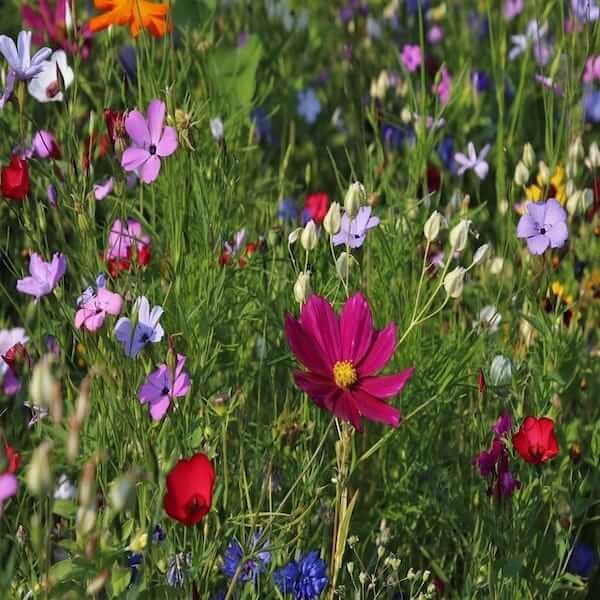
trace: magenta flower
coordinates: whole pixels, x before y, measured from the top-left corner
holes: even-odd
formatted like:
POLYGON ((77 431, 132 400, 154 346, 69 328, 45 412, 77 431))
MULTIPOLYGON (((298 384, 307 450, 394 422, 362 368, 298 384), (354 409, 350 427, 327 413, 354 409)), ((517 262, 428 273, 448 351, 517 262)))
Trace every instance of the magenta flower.
POLYGON ((106 255, 107 260, 123 258, 128 259, 131 257, 134 247, 137 247, 138 253, 144 252, 150 244, 150 237, 144 233, 140 223, 133 219, 128 219, 125 223, 117 218, 112 225, 108 240, 108 249, 106 255))
POLYGON ((390 322, 381 332, 374 329, 371 310, 365 297, 359 292, 347 300, 338 317, 329 302, 322 297, 313 294, 302 307, 299 320, 288 314, 285 319, 285 330, 288 344, 298 360, 307 370, 294 370, 294 378, 297 385, 308 394, 316 405, 351 423, 358 432, 362 430, 361 417, 396 427, 400 424, 400 411, 384 401, 399 394, 413 374, 415 368, 408 368, 397 374, 389 375, 377 375, 386 365, 394 353, 396 341, 396 325, 390 322))
POLYGON ((67 264, 66 259, 61 253, 55 253, 51 262, 45 262, 38 253, 33 253, 30 258, 29 269, 31 275, 17 281, 16 291, 34 296, 38 299, 52 292, 65 273, 67 264))
POLYGON ((189 375, 184 369, 186 358, 183 354, 177 354, 177 361, 174 374, 166 364, 161 364, 158 368, 147 377, 145 383, 141 386, 138 396, 141 404, 149 403, 149 408, 150 414, 153 420, 158 421, 162 419, 168 410, 173 399, 185 396, 189 391, 191 387, 191 383, 189 375))
POLYGON ((10 365, 9 360, 5 358, 11 349, 20 344, 24 346, 28 341, 24 328, 13 328, 9 329, 0 330, 0 383, 3 393, 8 396, 12 396, 20 390, 21 386, 20 380, 10 365))
POLYGON ((60 151, 53 134, 47 131, 41 130, 34 135, 32 142, 32 152, 38 157, 44 159, 51 157, 56 159, 60 158, 60 151))
POLYGON ((117 293, 111 292, 102 287, 98 289, 95 294, 80 305, 75 316, 75 327, 79 329, 83 326, 89 331, 94 332, 101 328, 107 315, 109 314, 115 316, 119 315, 122 309, 123 301, 122 297, 117 293))
POLYGON ((142 181, 149 183, 153 182, 158 176, 161 165, 160 159, 168 156, 175 152, 178 145, 177 137, 175 129, 171 127, 163 127, 166 108, 164 103, 159 100, 153 100, 149 105, 147 113, 147 120, 138 110, 130 111, 125 120, 125 128, 133 143, 123 154, 121 165, 127 171, 135 171, 142 181))
POLYGON ((439 81, 433 85, 432 91, 437 95, 443 107, 445 105, 449 102, 452 80, 450 74, 446 66, 444 64, 440 71, 439 77, 440 77, 439 81))
POLYGON ((401 55, 401 59, 406 69, 410 72, 414 72, 421 65, 422 61, 422 55, 420 46, 417 45, 405 44, 402 51, 401 55))
POLYGON ((505 19, 509 21, 513 19, 519 15, 523 11, 524 5, 524 0, 504 0, 503 5, 503 15, 505 19))
POLYGON ((552 198, 545 202, 538 203, 530 202, 526 205, 527 213, 520 218, 517 229, 517 237, 527 240, 528 248, 531 254, 541 255, 549 248, 561 248, 568 239, 567 216, 566 212, 556 200, 552 198))
POLYGON ((597 80, 600 80, 600 56, 589 56, 586 62, 583 78, 584 83, 592 83, 597 80))
POLYGON ((2 504, 11 497, 15 496, 18 490, 18 480, 16 476, 12 473, 7 472, 0 474, 0 514, 2 510, 2 504))
POLYGON ((112 192, 114 185, 114 177, 110 177, 102 183, 95 183, 93 186, 95 200, 99 201, 103 200, 112 192))

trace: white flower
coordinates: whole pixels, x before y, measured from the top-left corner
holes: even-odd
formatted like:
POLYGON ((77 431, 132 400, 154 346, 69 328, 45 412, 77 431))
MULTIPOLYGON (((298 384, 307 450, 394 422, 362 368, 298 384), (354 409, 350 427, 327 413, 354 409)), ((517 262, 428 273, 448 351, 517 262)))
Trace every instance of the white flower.
POLYGON ((469 142, 468 147, 468 156, 463 153, 456 153, 454 157, 455 161, 460 165, 458 169, 458 176, 462 175, 466 170, 473 170, 481 180, 485 179, 489 170, 489 166, 485 159, 491 147, 488 143, 482 149, 478 155, 472 142, 469 142))
POLYGON ((67 475, 63 473, 59 478, 53 494, 54 499, 59 500, 73 500, 75 497, 77 492, 76 488, 70 480, 67 475))
POLYGON ((472 324, 473 329, 484 329, 491 333, 493 333, 497 331, 502 318, 494 305, 487 305, 480 310, 478 320, 473 321, 472 324))
POLYGON ((68 66, 65 52, 60 50, 53 53, 48 61, 44 61, 42 71, 28 83, 28 90, 31 95, 40 102, 44 103, 49 102, 62 102, 64 98, 63 91, 67 89, 73 81, 74 77, 72 69, 68 66))
POLYGON ((224 125, 222 120, 220 117, 216 117, 209 120, 210 127, 211 133, 215 141, 219 142, 223 139, 224 135, 224 125))

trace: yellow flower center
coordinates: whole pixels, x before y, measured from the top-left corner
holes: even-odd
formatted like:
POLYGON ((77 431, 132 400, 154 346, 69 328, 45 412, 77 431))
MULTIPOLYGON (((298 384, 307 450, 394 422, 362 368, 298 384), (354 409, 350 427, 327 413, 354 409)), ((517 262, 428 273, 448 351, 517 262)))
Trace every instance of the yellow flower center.
POLYGON ((336 385, 341 388, 347 388, 357 382, 358 376, 357 372, 351 361, 339 361, 334 364, 333 370, 333 374, 336 385))

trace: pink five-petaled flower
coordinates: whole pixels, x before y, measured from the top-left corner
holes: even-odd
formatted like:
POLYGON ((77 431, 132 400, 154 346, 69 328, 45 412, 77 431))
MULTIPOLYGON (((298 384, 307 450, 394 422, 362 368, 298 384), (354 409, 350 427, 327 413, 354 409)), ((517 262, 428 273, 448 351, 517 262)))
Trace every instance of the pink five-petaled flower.
POLYGON ((46 262, 36 252, 31 255, 29 266, 30 276, 24 278, 17 281, 16 287, 19 292, 35 296, 36 300, 52 292, 60 280, 64 276, 66 269, 66 258, 60 253, 55 253, 51 262, 46 262))
POLYGON ((566 212, 556 199, 552 198, 545 202, 540 203, 530 202, 526 205, 527 213, 520 218, 517 228, 517 237, 526 239, 530 253, 536 255, 542 254, 549 248, 561 248, 568 239, 567 217, 566 212))
POLYGON ((136 110, 130 112, 125 119, 125 128, 133 143, 123 154, 121 165, 127 171, 135 171, 144 183, 152 183, 158 176, 161 164, 160 160, 174 153, 178 145, 176 130, 171 127, 163 127, 166 108, 164 103, 159 100, 152 100, 147 109, 147 120, 143 114, 136 110))
POLYGON ((175 398, 185 396, 190 389, 191 385, 189 374, 184 369, 186 358, 183 354, 178 354, 174 374, 167 364, 161 364, 158 368, 147 377, 145 382, 140 389, 138 395, 140 403, 144 404, 148 403, 151 416, 153 420, 158 421, 162 419, 168 410, 172 400, 175 398))
POLYGON ((390 322, 381 332, 374 329, 371 310, 365 298, 359 291, 346 301, 338 317, 330 303, 322 297, 313 294, 302 307, 299 319, 286 314, 285 329, 288 342, 293 352, 306 371, 295 370, 294 377, 296 384, 311 397, 316 405, 331 412, 342 420, 350 422, 358 432, 362 430, 361 417, 396 427, 400 424, 400 411, 383 400, 398 395, 413 374, 414 367, 393 375, 376 375, 389 361, 394 353, 396 341, 396 325, 390 322))
POLYGON ((417 45, 405 44, 402 51, 401 55, 401 59, 406 69, 410 72, 414 72, 421 65, 422 61, 422 55, 420 46, 417 45))
POLYGON ((94 332, 101 328, 103 324, 107 314, 118 316, 122 309, 123 301, 122 297, 117 293, 111 292, 105 288, 99 288, 95 294, 85 302, 81 304, 75 315, 75 327, 79 329, 83 326, 90 332, 94 332))

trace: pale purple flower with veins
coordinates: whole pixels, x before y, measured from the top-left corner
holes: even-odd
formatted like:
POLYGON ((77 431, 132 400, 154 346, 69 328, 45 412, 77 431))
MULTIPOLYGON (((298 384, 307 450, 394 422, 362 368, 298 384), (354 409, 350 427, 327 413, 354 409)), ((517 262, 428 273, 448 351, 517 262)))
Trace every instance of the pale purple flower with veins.
POLYGON ((468 142, 468 156, 463 153, 456 153, 454 157, 455 161, 460 165, 458 169, 458 176, 462 175, 466 170, 473 170, 481 180, 485 179, 489 170, 489 166, 485 159, 491 147, 488 143, 482 149, 478 155, 472 142, 468 142))
POLYGON ((520 218, 517 228, 517 238, 526 239, 529 251, 535 255, 541 255, 549 248, 561 248, 568 239, 567 214, 556 199, 551 198, 546 202, 539 203, 529 202, 526 206, 527 213, 520 218))
POLYGON ((122 317, 117 321, 115 328, 115 335, 117 339, 123 347, 125 354, 129 357, 136 357, 143 348, 149 343, 156 343, 160 341, 164 335, 164 331, 159 321, 163 311, 162 306, 154 306, 151 311, 148 299, 144 296, 140 296, 135 302, 133 308, 133 313, 137 315, 137 319, 134 319, 136 327, 130 318, 122 317))
POLYGON ((12 39, 5 35, 0 35, 0 52, 8 62, 9 68, 6 78, 6 86, 2 96, 0 98, 0 109, 2 109, 12 94, 16 81, 29 81, 43 71, 45 60, 52 54, 51 49, 46 47, 42 48, 31 57, 31 43, 32 33, 29 31, 21 31, 18 36, 16 46, 12 39))
POLYGON ((164 103, 159 100, 152 100, 147 109, 147 120, 143 114, 136 110, 130 112, 125 119, 125 128, 133 143, 124 153, 121 162, 123 168, 127 171, 135 171, 143 182, 148 183, 155 181, 158 176, 161 165, 161 159, 169 156, 174 153, 178 145, 176 130, 171 127, 163 127, 166 108, 164 103))
POLYGON ((32 149, 36 156, 43 159, 46 159, 53 155, 57 154, 58 149, 55 138, 52 133, 44 130, 39 130, 34 136, 32 140, 32 149))
POLYGON ((583 22, 596 22, 600 17, 600 7, 598 7, 596 0, 571 0, 571 6, 574 13, 579 20, 583 22))
POLYGON ((183 354, 178 354, 174 374, 169 368, 167 364, 163 364, 159 365, 158 369, 148 375, 145 382, 141 387, 139 391, 138 397, 141 404, 149 403, 149 408, 150 414, 153 420, 158 421, 162 419, 168 410, 173 399, 184 396, 188 393, 191 387, 191 383, 189 375, 184 369, 186 358, 183 354))
POLYGON ((117 293, 112 292, 101 286, 93 296, 81 304, 75 316, 75 327, 79 329, 83 326, 90 332, 94 332, 101 328, 107 315, 119 315, 122 309, 123 301, 122 297, 117 293))
POLYGON ((18 280, 16 288, 19 292, 35 296, 37 301, 41 297, 50 294, 65 274, 67 264, 66 259, 62 253, 54 253, 51 263, 44 261, 39 254, 33 253, 30 258, 29 268, 30 276, 18 280))
POLYGON ((372 210, 370 206, 364 206, 360 208, 358 213, 354 219, 350 220, 349 216, 345 213, 342 217, 340 230, 333 237, 333 241, 334 245, 348 244, 350 248, 357 248, 363 245, 369 230, 379 225, 380 219, 375 216, 371 216, 372 210))

